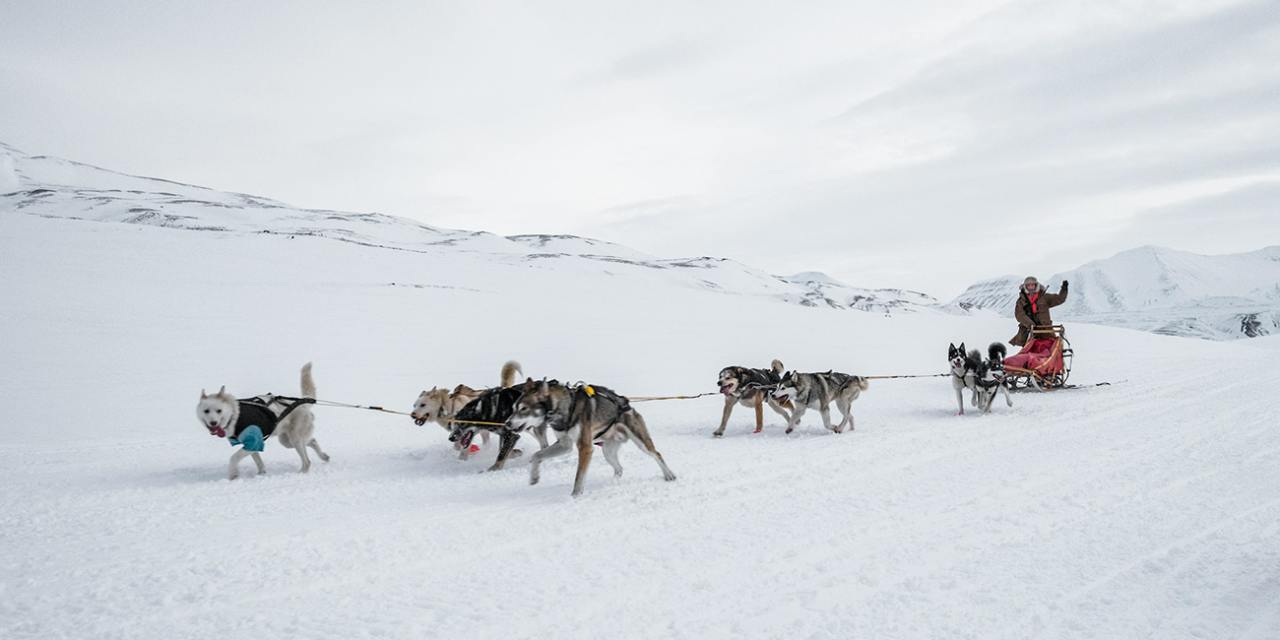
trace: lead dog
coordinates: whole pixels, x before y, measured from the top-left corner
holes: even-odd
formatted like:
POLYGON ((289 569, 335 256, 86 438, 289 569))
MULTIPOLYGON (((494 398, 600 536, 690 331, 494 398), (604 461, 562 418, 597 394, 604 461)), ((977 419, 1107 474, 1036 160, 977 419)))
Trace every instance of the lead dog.
POLYGON ((565 455, 576 442, 578 453, 578 465, 572 496, 582 494, 586 472, 593 454, 593 444, 600 444, 605 457, 617 476, 621 476, 623 470, 618 459, 618 450, 626 441, 632 441, 647 455, 653 458, 661 468, 665 480, 674 481, 676 477, 654 446, 643 417, 631 407, 627 399, 604 387, 587 385, 571 387, 552 381, 536 382, 529 378, 523 386, 508 424, 517 432, 530 428, 549 427, 558 435, 556 443, 533 454, 530 463, 530 484, 538 484, 540 477, 540 464, 544 459, 565 455))
POLYGON ((211 435, 227 438, 232 446, 242 445, 231 457, 229 464, 229 479, 236 479, 239 474, 238 464, 245 456, 252 456, 259 475, 267 472, 259 454, 263 451, 265 442, 274 435, 283 446, 294 449, 301 458, 301 473, 309 472, 310 462, 306 449, 311 447, 324 462, 331 458, 321 450, 314 436, 314 418, 309 405, 315 402, 316 390, 311 373, 311 363, 307 363, 301 370, 301 398, 291 398, 266 394, 239 401, 222 387, 216 394, 208 395, 202 390, 196 416, 211 435))
MULTIPOLYGON (((736 403, 754 408, 756 420, 755 433, 761 433, 763 425, 763 405, 767 405, 789 422, 791 416, 774 399, 769 392, 780 381, 784 368, 781 362, 776 359, 772 361, 770 369, 759 369, 736 366, 727 367, 721 370, 718 380, 719 390, 726 398, 720 427, 712 434, 716 437, 723 436, 728 420, 736 403)), ((787 402, 786 408, 794 408, 787 402)))
POLYGON ((791 434, 808 408, 819 409, 825 428, 841 434, 846 424, 853 430, 854 422, 851 412, 851 403, 859 397, 860 393, 868 389, 868 381, 862 377, 831 371, 823 373, 806 373, 788 372, 781 379, 772 397, 780 403, 791 402, 795 408, 785 433, 791 434), (844 417, 838 426, 833 427, 830 418, 830 405, 833 401, 844 417))

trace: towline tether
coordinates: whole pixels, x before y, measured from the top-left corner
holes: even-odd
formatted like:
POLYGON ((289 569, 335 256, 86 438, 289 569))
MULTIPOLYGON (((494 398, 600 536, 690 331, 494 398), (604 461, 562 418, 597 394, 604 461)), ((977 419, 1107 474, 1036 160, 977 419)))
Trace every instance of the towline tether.
MULTIPOLYGON (((386 409, 379 406, 371 406, 341 403, 332 401, 322 400, 316 400, 315 404, 323 406, 331 406, 375 411, 412 417, 411 413, 404 412, 386 409)), ((505 426, 505 423, 459 420, 448 420, 445 422, 464 424, 471 424, 491 426, 505 426)))
MULTIPOLYGON (((413 417, 411 413, 387 409, 380 406, 351 404, 325 400, 315 400, 314 403, 320 406, 330 406, 366 410, 413 417)), ((643 402, 673 400, 695 399, 710 396, 722 395, 718 391, 689 395, 662 396, 648 397, 627 397, 628 402, 643 402)), ((865 379, 888 379, 944 377, 951 374, 944 373, 942 374, 877 376, 861 376, 865 379)), ((461 420, 446 420, 446 422, 460 424, 469 424, 487 426, 505 426, 505 423, 461 420)), ((767 388, 765 385, 759 388, 767 388)))

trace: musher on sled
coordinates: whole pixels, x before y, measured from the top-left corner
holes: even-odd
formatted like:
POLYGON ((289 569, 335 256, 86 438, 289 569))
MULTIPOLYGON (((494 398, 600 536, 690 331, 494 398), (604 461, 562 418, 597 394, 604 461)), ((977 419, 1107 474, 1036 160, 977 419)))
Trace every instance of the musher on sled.
POLYGON ((1018 334, 1009 341, 1011 345, 1022 347, 1020 352, 1004 360, 1008 386, 1015 389, 1021 386, 1052 387, 1064 386, 1070 371, 1072 352, 1061 327, 1053 324, 1050 309, 1066 301, 1068 293, 1068 282, 1064 280, 1057 294, 1048 293, 1043 285, 1034 277, 1027 277, 1021 287, 1014 311, 1019 327, 1018 334))
POLYGON ((1067 300, 1068 292, 1068 282, 1064 280, 1057 295, 1048 293, 1043 285, 1032 275, 1025 279, 1015 306, 1015 317, 1020 325, 1017 335, 1009 341, 1011 345, 1021 347, 1026 345, 1031 336, 1032 329, 1049 327, 1053 325, 1049 308, 1058 306, 1067 300))

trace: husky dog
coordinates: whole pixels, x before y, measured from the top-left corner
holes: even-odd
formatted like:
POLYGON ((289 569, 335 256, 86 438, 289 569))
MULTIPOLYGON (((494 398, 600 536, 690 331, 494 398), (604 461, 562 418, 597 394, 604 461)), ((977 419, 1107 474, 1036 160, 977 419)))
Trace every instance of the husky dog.
MULTIPOLYGON (((754 408, 756 420, 755 433, 761 433, 763 424, 763 405, 767 405, 789 422, 791 416, 774 399, 769 392, 780 381, 784 368, 781 362, 776 359, 772 361, 770 369, 759 369, 734 366, 723 368, 719 375, 718 382, 720 391, 726 398, 720 427, 712 435, 716 437, 723 436, 728 420, 736 403, 754 408)), ((788 402, 786 408, 794 408, 788 402)))
POLYGON ((794 403, 794 410, 785 433, 791 434, 808 408, 815 408, 819 410, 826 428, 837 433, 842 433, 846 424, 853 430, 854 422, 851 412, 851 403, 859 397, 860 393, 868 388, 868 381, 863 377, 830 371, 823 373, 798 373, 793 371, 783 375, 772 396, 779 403, 794 403), (830 418, 830 405, 833 401, 844 417, 838 426, 833 427, 830 418))
POLYGON ((958 415, 964 415, 963 389, 970 389, 973 394, 972 403, 977 407, 977 370, 981 365, 981 359, 978 350, 972 350, 967 353, 963 341, 958 348, 954 343, 949 345, 948 357, 950 366, 951 379, 956 396, 959 409, 958 415))
POLYGON ((314 436, 314 417, 308 405, 315 402, 316 390, 311 373, 311 363, 307 363, 301 370, 301 386, 302 398, 290 398, 266 394, 241 401, 227 393, 224 386, 216 394, 208 395, 202 390, 196 416, 211 435, 228 438, 232 446, 244 445, 230 456, 229 479, 236 479, 239 474, 238 464, 243 458, 251 455, 257 467, 258 475, 267 473, 260 455, 266 439, 275 434, 283 446, 295 449, 301 459, 301 472, 306 473, 311 466, 306 448, 311 447, 324 462, 331 458, 321 450, 314 436))
POLYGON ((1005 396, 1008 406, 1012 406, 1011 398, 1003 383, 1003 361, 1007 351, 1003 344, 998 342, 988 345, 988 360, 983 360, 978 350, 966 350, 963 341, 958 348, 953 343, 949 347, 948 357, 951 370, 951 378, 959 409, 958 415, 964 415, 963 389, 968 389, 972 391, 971 405, 981 409, 983 413, 989 413, 996 394, 1002 392, 1005 396))
POLYGON ((1013 406, 1010 394, 1004 383, 1004 367, 1003 362, 1007 352, 1006 347, 999 341, 988 346, 988 359, 980 364, 975 375, 975 388, 976 406, 980 408, 984 414, 989 413, 997 393, 1003 393, 1009 407, 1013 406))
POLYGON ((617 476, 622 476, 622 467, 618 459, 618 449, 629 440, 657 462, 666 481, 677 479, 653 444, 643 417, 630 406, 627 399, 604 387, 587 385, 571 387, 552 381, 536 382, 529 378, 524 385, 508 424, 516 431, 532 428, 549 427, 556 432, 557 442, 533 454, 530 463, 530 484, 538 484, 540 464, 544 459, 565 455, 576 442, 578 453, 578 465, 572 495, 576 497, 582 493, 586 474, 593 452, 592 444, 601 444, 605 458, 617 476))
MULTIPOLYGON (((435 422, 448 431, 452 430, 453 425, 448 422, 466 405, 479 397, 485 390, 477 390, 465 385, 459 384, 452 392, 434 387, 430 391, 424 390, 415 403, 411 416, 416 424, 421 426, 430 421, 435 422)), ((508 387, 512 385, 517 374, 522 372, 520 364, 513 360, 504 364, 500 374, 502 387, 508 387)), ((466 460, 470 454, 478 451, 480 446, 470 445, 464 448, 456 441, 454 447, 460 451, 460 459, 466 460)), ((482 441, 486 446, 489 441, 489 431, 481 431, 482 441)))
MULTIPOLYGON (((505 425, 521 392, 521 388, 514 386, 516 372, 520 371, 520 365, 512 360, 503 366, 500 386, 485 390, 450 417, 461 422, 448 422, 451 429, 449 440, 462 451, 460 458, 465 460, 474 449, 471 443, 476 433, 480 433, 487 443, 489 431, 496 432, 501 440, 497 459, 488 471, 501 470, 511 455, 519 456, 522 452, 513 448, 520 436, 519 432, 505 425), (481 422, 493 424, 474 424, 470 422, 481 422)), ((548 447, 544 427, 532 430, 542 449, 548 447)))

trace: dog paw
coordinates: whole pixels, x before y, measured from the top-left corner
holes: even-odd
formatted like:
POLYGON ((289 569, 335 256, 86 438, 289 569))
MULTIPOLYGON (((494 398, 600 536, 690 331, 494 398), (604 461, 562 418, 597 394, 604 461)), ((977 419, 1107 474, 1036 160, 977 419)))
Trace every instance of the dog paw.
POLYGON ((717 431, 712 434, 715 438, 723 437, 724 434, 723 431, 717 431))
POLYGON ((664 473, 664 480, 667 481, 672 481, 676 480, 676 475, 673 473, 664 473))

